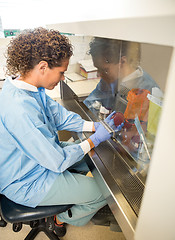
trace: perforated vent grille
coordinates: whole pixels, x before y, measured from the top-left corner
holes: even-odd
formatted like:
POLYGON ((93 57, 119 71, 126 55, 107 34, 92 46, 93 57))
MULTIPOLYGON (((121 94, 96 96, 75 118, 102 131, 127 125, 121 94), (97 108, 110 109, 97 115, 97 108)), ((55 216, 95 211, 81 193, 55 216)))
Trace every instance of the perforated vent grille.
POLYGON ((108 159, 108 161, 103 162, 103 163, 109 171, 114 178, 121 191, 136 214, 138 216, 142 198, 144 190, 144 186, 134 174, 132 175, 128 168, 119 155, 115 155, 114 154, 113 159, 108 159))

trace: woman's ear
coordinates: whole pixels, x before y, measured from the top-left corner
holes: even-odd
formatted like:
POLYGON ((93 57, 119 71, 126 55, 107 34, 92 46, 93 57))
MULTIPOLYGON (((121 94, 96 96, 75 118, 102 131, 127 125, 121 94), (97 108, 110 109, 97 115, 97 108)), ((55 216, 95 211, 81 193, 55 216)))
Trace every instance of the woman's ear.
POLYGON ((39 70, 43 75, 45 73, 48 67, 48 63, 45 61, 40 61, 38 65, 39 70))

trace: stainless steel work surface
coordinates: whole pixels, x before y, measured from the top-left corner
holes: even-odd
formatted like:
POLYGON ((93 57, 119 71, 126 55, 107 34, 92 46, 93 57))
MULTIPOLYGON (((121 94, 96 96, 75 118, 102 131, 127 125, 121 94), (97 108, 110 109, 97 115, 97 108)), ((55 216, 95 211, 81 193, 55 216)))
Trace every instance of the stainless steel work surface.
MULTIPOLYGON (((112 139, 102 143, 96 148, 92 151, 89 154, 91 160, 88 164, 96 181, 108 203, 125 236, 127 240, 134 239, 134 234, 138 215, 144 190, 144 182, 137 175, 136 168, 128 164, 127 159, 131 156, 128 156, 118 143, 114 143, 112 139)), ((79 102, 74 99, 69 100, 60 100, 59 103, 64 106, 69 110, 71 110, 81 115, 83 119, 88 120, 95 120, 89 111, 79 102)), ((77 137, 82 140, 88 138, 92 133, 82 133, 80 134, 76 134, 76 138, 77 137)), ((75 133, 72 134, 75 136, 75 133)))

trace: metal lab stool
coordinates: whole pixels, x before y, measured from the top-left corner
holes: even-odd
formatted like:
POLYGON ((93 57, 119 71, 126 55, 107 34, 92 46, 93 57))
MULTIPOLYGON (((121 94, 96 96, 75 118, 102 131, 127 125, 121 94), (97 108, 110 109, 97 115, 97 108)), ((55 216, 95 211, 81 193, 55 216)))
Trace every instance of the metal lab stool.
POLYGON ((33 240, 39 232, 43 232, 47 235, 50 240, 59 240, 59 237, 54 233, 52 229, 50 229, 46 226, 45 219, 46 218, 53 216, 66 211, 70 209, 73 205, 66 205, 44 206, 38 206, 35 208, 28 207, 18 204, 15 203, 4 196, 1 196, 0 201, 0 212, 2 217, 5 221, 13 224, 13 231, 17 232, 21 230, 22 228, 22 224, 26 224, 31 226, 32 229, 24 240, 33 240))

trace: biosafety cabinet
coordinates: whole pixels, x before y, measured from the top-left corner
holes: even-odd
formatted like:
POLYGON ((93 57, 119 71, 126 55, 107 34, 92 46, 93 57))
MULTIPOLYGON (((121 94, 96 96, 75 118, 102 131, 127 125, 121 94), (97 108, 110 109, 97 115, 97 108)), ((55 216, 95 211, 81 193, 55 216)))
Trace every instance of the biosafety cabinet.
MULTIPOLYGON (((118 132, 114 126, 108 126, 112 134, 111 140, 102 143, 89 154, 91 159, 89 163, 92 173, 108 203, 127 240, 135 239, 140 240, 157 239, 161 240, 168 239, 175 239, 175 230, 174 226, 175 218, 175 179, 174 175, 175 163, 175 142, 174 138, 175 132, 175 53, 175 15, 161 13, 154 16, 148 16, 103 20, 50 25, 47 27, 56 29, 68 36, 74 47, 74 55, 70 61, 70 65, 67 72, 65 81, 61 83, 61 103, 68 109, 79 113, 85 120, 100 121, 104 124, 105 118, 114 110, 119 114, 117 119, 122 119, 118 124, 116 119, 116 125, 123 122, 122 127, 118 132), (129 68, 124 69, 127 63, 129 68)), ((75 139, 83 140, 89 137, 91 133, 76 134, 72 133, 75 139)))

